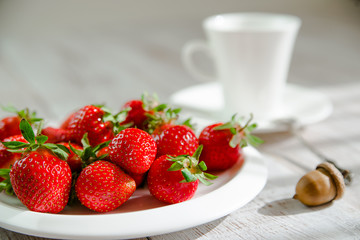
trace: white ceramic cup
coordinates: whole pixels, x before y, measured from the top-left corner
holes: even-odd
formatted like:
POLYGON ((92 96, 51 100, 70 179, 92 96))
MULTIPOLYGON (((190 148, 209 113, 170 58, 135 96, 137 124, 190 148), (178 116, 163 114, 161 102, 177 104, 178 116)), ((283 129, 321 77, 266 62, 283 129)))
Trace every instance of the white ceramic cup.
POLYGON ((281 116, 283 99, 293 47, 301 22, 300 18, 290 15, 263 13, 230 13, 211 16, 203 21, 203 27, 208 41, 195 40, 186 44, 183 49, 183 64, 190 74, 195 78, 206 81, 220 81, 223 91, 225 106, 223 115, 227 118, 235 113, 245 116, 252 113, 256 120, 269 120, 281 116), (202 52, 207 54, 213 59, 216 72, 216 76, 212 76, 201 71, 194 62, 194 56, 195 52, 202 52))

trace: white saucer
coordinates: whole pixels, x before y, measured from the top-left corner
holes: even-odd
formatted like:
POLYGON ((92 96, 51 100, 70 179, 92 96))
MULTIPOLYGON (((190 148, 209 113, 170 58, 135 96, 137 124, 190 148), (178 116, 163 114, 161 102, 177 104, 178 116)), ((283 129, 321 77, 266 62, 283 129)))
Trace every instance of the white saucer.
MULTIPOLYGON (((319 92, 293 84, 287 84, 284 99, 284 108, 283 113, 279 118, 270 120, 265 122, 258 122, 258 127, 256 132, 261 133, 267 133, 284 131, 289 129, 289 125, 281 123, 281 120, 289 120, 296 121, 297 126, 303 126, 319 122, 327 118, 332 113, 333 107, 329 98, 325 95, 319 92)), ((218 114, 224 108, 224 102, 220 84, 215 82, 202 84, 183 89, 173 94, 170 98, 170 102, 174 105, 182 108, 183 117, 191 117, 194 123, 196 123, 198 128, 204 127, 212 123, 223 121, 218 114)))

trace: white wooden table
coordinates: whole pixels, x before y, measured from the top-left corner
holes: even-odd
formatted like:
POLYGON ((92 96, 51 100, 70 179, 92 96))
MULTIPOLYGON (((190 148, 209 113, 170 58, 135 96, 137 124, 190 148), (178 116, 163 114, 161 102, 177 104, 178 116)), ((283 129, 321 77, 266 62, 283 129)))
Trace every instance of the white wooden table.
MULTIPOLYGON (((337 161, 342 167, 350 169, 356 174, 360 174, 360 7, 353 1, 327 1, 301 1, 289 3, 285 1, 273 1, 273 5, 263 5, 248 2, 226 1, 221 6, 215 1, 207 2, 207 8, 200 8, 206 1, 199 1, 190 6, 186 4, 171 4, 164 1, 154 1, 155 6, 169 11, 151 10, 151 3, 142 3, 141 11, 126 1, 120 6, 113 3, 113 7, 98 6, 99 11, 109 10, 109 16, 120 15, 112 18, 101 14, 99 24, 89 16, 74 21, 65 17, 60 21, 56 21, 67 8, 63 5, 51 13, 51 6, 45 5, 43 11, 26 5, 3 3, 0 12, 13 11, 0 19, 7 18, 7 22, 2 21, 0 41, 0 104, 11 103, 20 108, 26 106, 37 110, 39 115, 53 121, 58 121, 71 111, 86 104, 97 103, 106 103, 115 110, 127 100, 139 96, 143 91, 156 92, 166 102, 175 91, 198 83, 185 72, 180 59, 181 46, 190 39, 203 37, 200 19, 219 12, 254 11, 284 12, 300 16, 304 21, 295 47, 289 81, 324 93, 331 99, 335 110, 327 120, 305 127, 301 132, 302 137, 318 151, 337 161), (25 23, 28 9, 34 13, 40 13, 39 20, 33 19, 36 24, 25 23), (48 20, 41 19, 43 13, 48 20), (21 21, 16 18, 26 16, 21 21), (139 17, 142 10, 145 16, 139 17), (128 13, 125 9, 129 9, 133 14, 128 13), (51 27, 51 20, 55 27, 51 27)), ((246 206, 218 220, 183 231, 157 236, 150 236, 146 239, 307 239, 360 239, 360 188, 359 181, 348 187, 342 200, 320 207, 309 208, 292 199, 298 179, 318 164, 320 160, 301 141, 288 132, 260 135, 267 142, 258 149, 271 157, 267 163, 269 173, 268 182, 260 194, 246 206)), ((0 228, 0 239, 34 240, 43 238, 24 235, 0 228)), ((74 4, 74 11, 79 15, 81 4, 74 4)))

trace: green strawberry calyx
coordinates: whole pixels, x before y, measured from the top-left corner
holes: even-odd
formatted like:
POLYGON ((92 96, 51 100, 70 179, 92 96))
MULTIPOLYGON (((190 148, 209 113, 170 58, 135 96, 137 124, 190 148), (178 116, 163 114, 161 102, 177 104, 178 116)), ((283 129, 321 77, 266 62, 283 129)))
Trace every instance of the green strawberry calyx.
POLYGON ((188 155, 180 155, 176 157, 168 156, 168 160, 174 162, 168 170, 169 171, 180 171, 185 179, 180 182, 193 182, 197 180, 201 181, 204 185, 208 186, 213 183, 209 181, 216 179, 218 177, 211 174, 205 172, 207 169, 205 162, 199 160, 200 155, 203 148, 201 144, 197 149, 192 156, 188 155))
POLYGON ((247 120, 245 124, 242 124, 244 118, 243 117, 237 118, 235 113, 235 115, 233 115, 230 121, 223 124, 215 127, 214 130, 229 130, 233 135, 229 143, 230 146, 234 148, 239 145, 241 148, 245 147, 249 145, 256 147, 263 143, 264 141, 250 133, 257 127, 257 123, 251 123, 253 119, 253 115, 251 114, 250 113, 250 118, 247 120))
POLYGON ((159 98, 157 94, 155 93, 151 96, 146 92, 144 92, 141 96, 141 100, 143 104, 143 106, 142 106, 145 111, 156 111, 156 109, 159 105, 163 105, 159 103, 159 98))
POLYGON ((11 185, 9 173, 10 173, 10 169, 0 169, 0 178, 1 176, 4 180, 0 182, 0 191, 1 193, 4 189, 5 191, 5 193, 9 195, 13 195, 14 192, 13 191, 12 185, 11 185))
POLYGON ((25 152, 35 151, 39 149, 46 149, 50 150, 53 154, 62 160, 66 160, 70 152, 66 147, 60 144, 46 143, 48 137, 44 135, 41 135, 42 122, 40 122, 39 127, 37 131, 37 135, 36 136, 30 124, 27 120, 23 118, 20 122, 19 127, 22 135, 27 142, 26 143, 18 141, 1 142, 6 147, 8 152, 27 153, 25 152))
POLYGON ((9 106, 2 106, 2 108, 4 111, 17 114, 19 118, 23 119, 23 118, 27 120, 30 124, 33 124, 41 121, 44 119, 36 117, 36 111, 30 112, 31 111, 27 108, 19 110, 13 106, 11 105, 7 105, 9 106))
POLYGON ((119 133, 120 131, 130 127, 132 126, 132 123, 124 124, 120 124, 126 119, 128 112, 132 109, 130 108, 126 108, 122 110, 115 114, 108 108, 104 105, 92 105, 101 108, 104 112, 104 114, 102 118, 102 121, 105 123, 111 123, 113 132, 115 135, 119 133))
POLYGON ((108 146, 111 141, 111 140, 101 143, 98 145, 94 147, 91 146, 88 139, 88 133, 85 133, 82 138, 81 141, 83 148, 83 150, 77 149, 73 147, 70 142, 69 144, 71 151, 80 157, 82 162, 82 168, 84 168, 94 162, 98 160, 102 160, 108 156, 108 154, 104 154, 100 156, 97 156, 97 153, 102 149, 108 146))
POLYGON ((173 109, 169 107, 169 106, 165 104, 160 105, 154 109, 154 113, 146 113, 147 118, 149 118, 145 121, 146 131, 150 134, 152 134, 156 128, 166 124, 171 124, 175 122, 178 118, 181 110, 180 108, 173 109))

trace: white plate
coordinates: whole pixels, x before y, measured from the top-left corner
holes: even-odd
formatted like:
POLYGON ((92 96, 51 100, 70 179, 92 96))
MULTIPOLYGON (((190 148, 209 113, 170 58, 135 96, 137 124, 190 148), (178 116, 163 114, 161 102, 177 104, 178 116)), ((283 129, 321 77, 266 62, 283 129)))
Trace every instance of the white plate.
POLYGON ((26 209, 17 198, 0 193, 0 227, 25 234, 51 238, 72 239, 111 239, 144 237, 177 231, 189 228, 218 219, 232 212, 250 202, 264 187, 267 177, 267 169, 265 163, 265 157, 253 148, 247 147, 245 151, 246 160, 243 166, 238 165, 218 175, 218 179, 214 180, 214 184, 208 187, 199 185, 199 189, 191 200, 182 203, 170 205, 163 204, 151 196, 146 188, 137 190, 133 196, 123 205, 116 210, 106 214, 94 213, 82 206, 68 207, 60 214, 48 214, 32 212, 26 209))
MULTIPOLYGON (((299 126, 303 126, 321 121, 327 118, 332 112, 333 108, 330 99, 322 93, 293 84, 287 84, 284 97, 284 105, 283 114, 279 118, 264 122, 257 121, 258 127, 256 131, 262 133, 283 131, 288 129, 289 126, 280 120, 295 120, 298 127, 299 126)), ((184 118, 191 117, 201 128, 218 121, 224 121, 219 113, 224 108, 224 102, 220 84, 215 82, 202 84, 186 88, 175 93, 171 96, 170 101, 173 105, 183 108, 182 115, 183 113, 184 118)))

